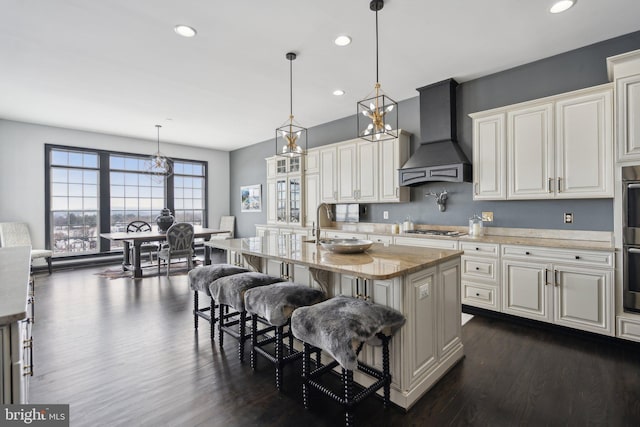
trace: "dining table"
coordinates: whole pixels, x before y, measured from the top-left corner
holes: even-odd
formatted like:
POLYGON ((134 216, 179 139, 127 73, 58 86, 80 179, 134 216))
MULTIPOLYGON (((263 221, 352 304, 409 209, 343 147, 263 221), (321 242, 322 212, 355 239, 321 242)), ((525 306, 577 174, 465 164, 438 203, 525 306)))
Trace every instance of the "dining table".
MULTIPOLYGON (((124 232, 100 233, 100 237, 112 241, 119 242, 123 242, 124 246, 123 251, 123 262, 122 264, 123 270, 133 270, 134 279, 143 277, 141 263, 141 247, 144 242, 157 242, 166 240, 166 233, 155 230, 151 231, 137 232, 124 232), (132 244, 133 246, 133 260, 130 259, 130 250, 132 244)), ((212 235, 219 234, 228 233, 228 230, 223 230, 199 227, 197 225, 194 229, 194 238, 203 238, 206 240, 210 239, 212 235)), ((211 247, 205 244, 205 265, 211 264, 211 247)))

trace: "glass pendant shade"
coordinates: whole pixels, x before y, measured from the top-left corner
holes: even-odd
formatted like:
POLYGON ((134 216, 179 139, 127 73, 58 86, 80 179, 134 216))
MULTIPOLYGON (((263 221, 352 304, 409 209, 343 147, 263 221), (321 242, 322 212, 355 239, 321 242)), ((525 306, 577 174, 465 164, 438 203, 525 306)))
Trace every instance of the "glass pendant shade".
POLYGON ((365 99, 357 102, 357 127, 358 137, 370 141, 381 141, 389 139, 394 139, 398 137, 398 103, 382 92, 379 80, 378 36, 378 11, 382 9, 384 5, 384 0, 372 0, 370 3, 370 10, 374 11, 376 16, 375 35, 376 57, 376 82, 374 86, 374 91, 369 94, 365 99))
POLYGON ((173 165, 172 160, 161 153, 160 150, 159 132, 162 125, 156 125, 157 131, 157 152, 152 155, 151 158, 146 161, 145 170, 152 175, 152 179, 156 182, 163 182, 166 177, 170 176, 173 172, 173 165))
POLYGON ((307 129, 301 126, 295 122, 292 110, 292 61, 296 59, 296 54, 290 52, 285 55, 290 62, 290 112, 289 119, 282 125, 275 130, 276 155, 287 157, 298 157, 306 154, 307 142, 307 129))

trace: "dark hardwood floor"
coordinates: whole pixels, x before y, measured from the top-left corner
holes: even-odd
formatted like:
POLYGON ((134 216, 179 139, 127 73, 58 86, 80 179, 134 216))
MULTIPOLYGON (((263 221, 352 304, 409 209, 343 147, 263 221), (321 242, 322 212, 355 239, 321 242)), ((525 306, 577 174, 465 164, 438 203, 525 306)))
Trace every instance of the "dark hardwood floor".
MULTIPOLYGON (((256 372, 238 362, 235 340, 226 339, 223 351, 210 343, 208 325, 202 322, 198 333, 193 330, 192 299, 185 276, 110 280, 94 275, 106 267, 60 271, 36 277, 36 322, 34 326, 35 372, 30 388, 30 403, 69 403, 72 426, 334 426, 342 424, 342 414, 335 404, 315 395, 313 408, 307 412, 302 405, 297 365, 286 367, 283 393, 275 391, 273 368, 264 361, 256 372)), ((356 421, 365 426, 640 426, 640 347, 547 330, 504 320, 476 316, 462 328, 466 357, 454 368, 407 413, 395 408, 384 411, 377 400, 371 399, 358 408, 356 421)))

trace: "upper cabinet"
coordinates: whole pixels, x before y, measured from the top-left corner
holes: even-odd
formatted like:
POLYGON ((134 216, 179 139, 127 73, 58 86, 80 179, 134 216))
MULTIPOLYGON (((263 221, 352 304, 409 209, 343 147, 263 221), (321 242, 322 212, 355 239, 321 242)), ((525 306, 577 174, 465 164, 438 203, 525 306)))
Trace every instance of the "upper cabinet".
POLYGON ((607 58, 607 62, 609 79, 615 83, 616 126, 617 136, 617 157, 619 161, 635 161, 640 160, 640 49, 612 57, 607 58))
POLYGON ((610 83, 569 93, 483 112, 471 114, 473 121, 474 200, 602 198, 613 197, 613 168, 612 89, 610 83))
POLYGON ((273 224, 302 225, 303 216, 304 214, 303 207, 304 195, 302 173, 304 158, 300 157, 291 158, 274 156, 266 159, 267 171, 266 195, 267 217, 267 222, 273 224))
POLYGON ((329 145, 320 148, 320 187, 321 201, 328 203, 372 203, 403 202, 409 201, 409 188, 399 187, 398 178, 398 170, 408 159, 410 134, 400 131, 398 138, 385 141, 373 142, 357 139, 329 145))

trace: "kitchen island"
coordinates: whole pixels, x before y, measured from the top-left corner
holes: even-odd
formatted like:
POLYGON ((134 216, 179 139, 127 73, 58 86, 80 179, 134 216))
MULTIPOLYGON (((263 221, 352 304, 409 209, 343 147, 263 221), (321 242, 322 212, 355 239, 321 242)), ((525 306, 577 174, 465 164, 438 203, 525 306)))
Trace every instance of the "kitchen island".
MULTIPOLYGON (((390 362, 392 376, 391 401, 407 410, 464 356, 461 335, 460 258, 462 251, 375 244, 363 254, 339 254, 330 252, 299 236, 287 235, 211 241, 206 244, 215 248, 226 250, 228 263, 246 266, 259 271, 299 283, 322 288, 330 297, 341 294, 365 299, 394 308, 405 315, 407 322, 391 341, 390 362)), ((378 368, 382 366, 382 356, 379 348, 365 346, 360 355, 362 361, 378 368)), ((354 379, 364 385, 370 385, 373 380, 356 371, 354 379)))

